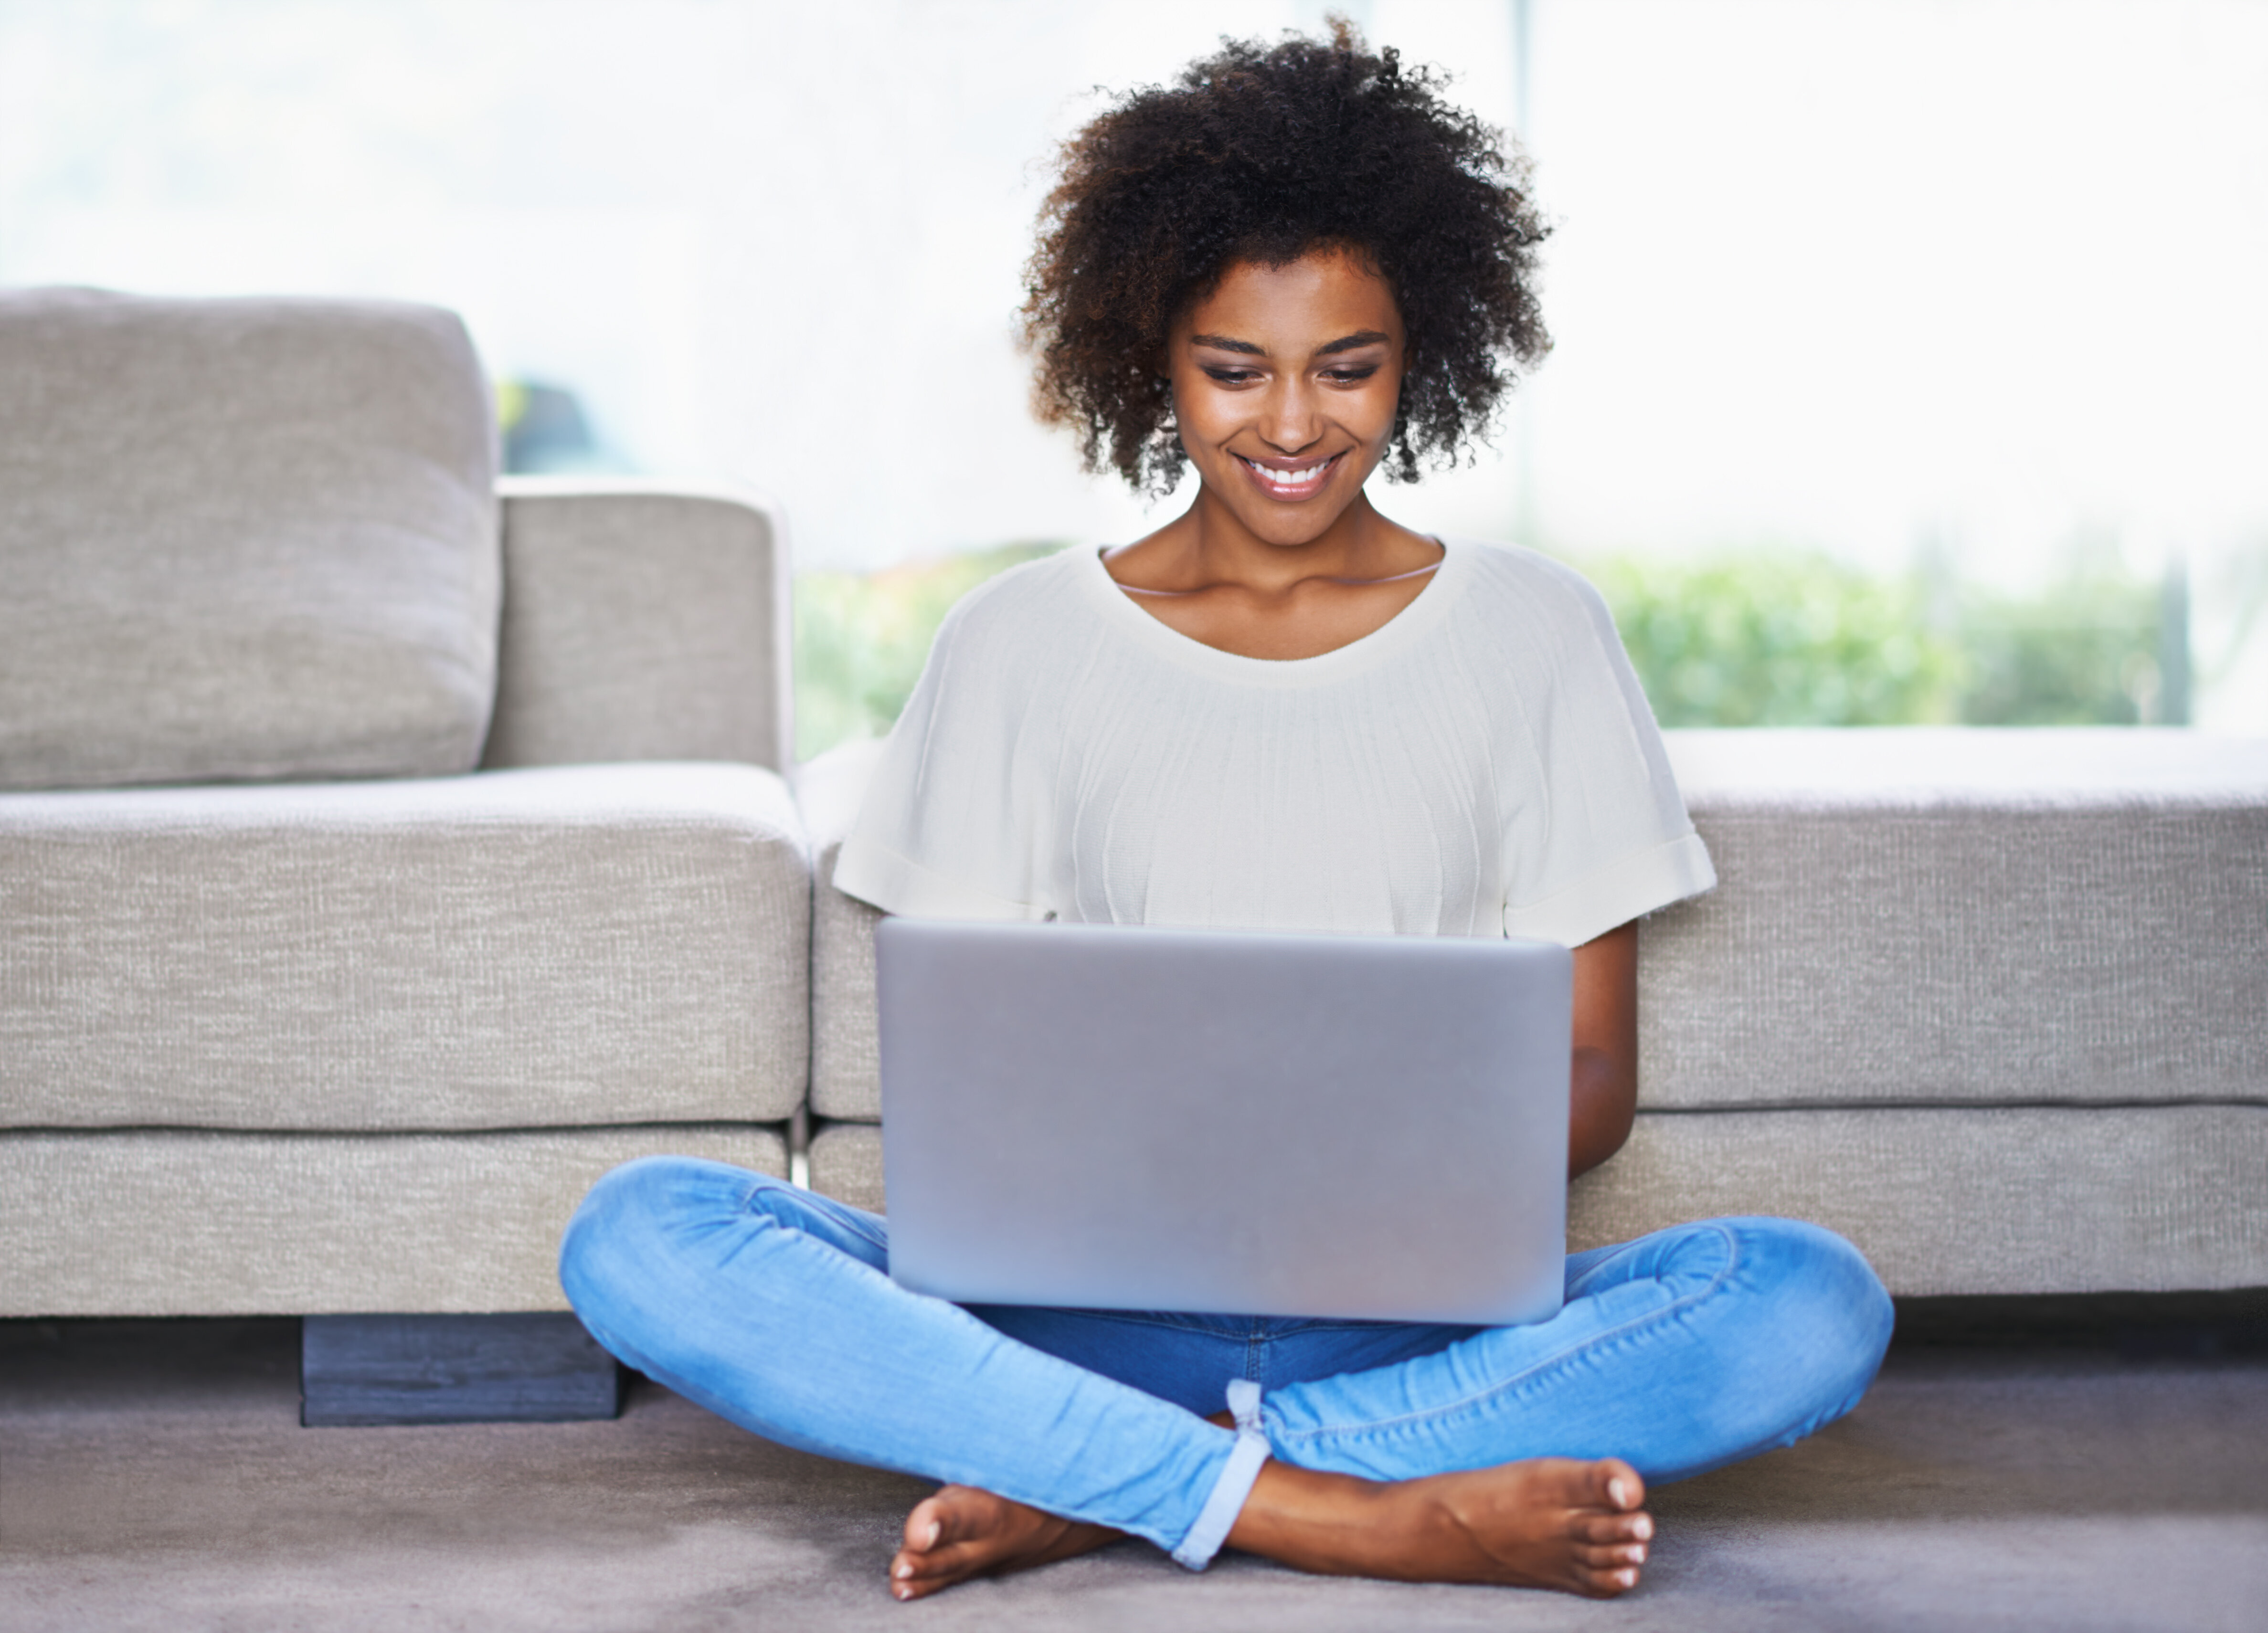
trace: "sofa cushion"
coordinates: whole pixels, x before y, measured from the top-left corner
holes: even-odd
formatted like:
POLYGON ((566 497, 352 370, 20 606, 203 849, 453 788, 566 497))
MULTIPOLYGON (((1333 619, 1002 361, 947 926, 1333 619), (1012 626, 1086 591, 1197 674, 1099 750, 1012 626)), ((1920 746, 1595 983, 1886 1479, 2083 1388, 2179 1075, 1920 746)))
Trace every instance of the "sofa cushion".
POLYGON ((2268 1278, 2268 1215, 2255 1203, 2268 1165, 2268 1107, 2187 1106, 1950 1107, 1641 1114, 1625 1150, 1570 1188, 1570 1242, 1576 1248, 1628 1239, 1683 1221, 1730 1214, 1767 1214, 1806 1219, 1840 1232, 1864 1251, 1893 1294, 1911 1295, 2165 1291, 2257 1286, 2268 1278))
POLYGON ((83 290, 0 294, 0 789, 91 787, 178 782, 460 773, 476 763, 493 699, 499 585, 493 424, 485 386, 463 326, 453 314, 418 305, 269 299, 157 300, 83 290))
POLYGON ((612 1167, 645 1155, 704 1157, 784 1177, 786 1144, 777 1127, 683 1124, 461 1134, 287 1135, 171 1130, 0 1132, 0 1240, 7 1246, 0 1315, 91 1316, 497 1312, 566 1309, 556 1271, 563 1227, 592 1185, 612 1167))
POLYGON ((2262 971, 2268 968, 2268 744, 2176 731, 1879 729, 1669 732, 1671 759, 1719 874, 1719 889, 1647 921, 1641 964, 1642 1103, 1653 1107, 2268 1101, 2268 1026, 2263 1023, 2262 971))
POLYGON ((769 1121, 788 1117, 802 1098, 807 1054, 808 868, 796 811, 781 778, 755 767, 657 763, 489 773, 448 780, 0 795, 0 1127, 155 1126, 313 1130, 468 1129, 678 1121, 769 1121))
MULTIPOLYGON (((2173 1107, 1937 1108, 1641 1114, 1625 1150, 1570 1188, 1569 1241, 1577 1250, 1626 1239, 1689 1220, 1737 1214, 1770 1214, 1813 1221, 1840 1232, 1859 1246, 1895 1294, 2140 1291, 2257 1286, 2268 1278, 2268 1214, 2251 1203, 2268 1173, 2268 1107, 2173 1107)), ((868 1123, 823 1124, 811 1141, 808 1172, 813 1189, 872 1210, 885 1208, 881 1129, 868 1123)))

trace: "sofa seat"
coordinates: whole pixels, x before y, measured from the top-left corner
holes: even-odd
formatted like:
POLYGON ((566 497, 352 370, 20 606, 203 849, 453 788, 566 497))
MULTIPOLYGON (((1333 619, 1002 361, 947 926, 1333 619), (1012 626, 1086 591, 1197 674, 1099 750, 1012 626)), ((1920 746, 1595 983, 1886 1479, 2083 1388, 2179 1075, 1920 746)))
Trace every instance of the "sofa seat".
MULTIPOLYGON (((2268 1175, 2268 1106, 1881 1109, 1642 1114, 1624 1151, 1571 1188, 1570 1249, 1597 1247, 1693 1219, 1752 1213, 1809 1219, 1860 1242, 1883 1280, 1901 1295, 2171 1291, 2258 1284, 2268 1247, 2257 1199, 2268 1175)), ((820 1128, 809 1151, 810 1183, 815 1190, 879 1210, 884 1201, 881 1129, 845 1121, 820 1128)))
POLYGON ((558 767, 427 780, 0 795, 0 1129, 188 1129, 360 1133, 784 1121, 802 1100, 807 1050, 808 872, 800 820, 778 775, 748 764, 644 763, 558 767))
POLYGON ((56 1316, 294 1314, 412 1311, 436 1313, 567 1309, 556 1274, 560 1237, 581 1196, 611 1167, 644 1155, 704 1156, 785 1178, 787 1145, 777 1127, 681 1124, 422 1134, 276 1134, 176 1129, 0 1131, 0 1309, 56 1316))

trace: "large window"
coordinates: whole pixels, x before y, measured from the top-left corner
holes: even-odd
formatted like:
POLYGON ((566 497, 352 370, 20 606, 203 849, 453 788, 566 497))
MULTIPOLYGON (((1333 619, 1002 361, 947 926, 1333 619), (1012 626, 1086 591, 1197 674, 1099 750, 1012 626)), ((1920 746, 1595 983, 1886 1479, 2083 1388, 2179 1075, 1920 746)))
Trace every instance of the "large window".
MULTIPOLYGON (((1410 60, 1447 66, 1469 103, 1527 136, 1555 236, 1545 291, 1557 349, 1478 465, 1379 499, 1414 525, 1530 542, 1583 562, 1608 585, 1665 720, 2129 719, 2268 731, 2268 5, 2229 0, 1384 0, 1341 8, 1410 60)), ((806 748, 885 722, 938 596, 1022 547, 1124 539, 1159 519, 1030 423, 1011 323, 1045 155, 1108 86, 1164 78, 1218 36, 1317 24, 1322 6, 1263 0, 799 4, 715 0, 0 0, 0 283, 92 283, 158 292, 329 291, 426 298, 464 311, 498 380, 516 464, 738 480, 785 502, 807 579, 806 748)))

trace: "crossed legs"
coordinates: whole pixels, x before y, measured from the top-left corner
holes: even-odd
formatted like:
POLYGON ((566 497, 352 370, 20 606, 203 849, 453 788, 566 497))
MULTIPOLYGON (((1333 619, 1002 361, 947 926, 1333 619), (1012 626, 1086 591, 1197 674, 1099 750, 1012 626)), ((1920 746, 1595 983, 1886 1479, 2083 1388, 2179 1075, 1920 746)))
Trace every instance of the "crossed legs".
POLYGON ((1634 1583, 1652 1528, 1642 1505, 1646 1481, 1681 1477, 1795 1440, 1856 1404, 1888 1342, 1889 1301, 1857 1253, 1827 1232, 1777 1219, 1712 1220, 1570 1259, 1567 1307, 1550 1321, 1508 1329, 958 1307, 903 1291, 887 1279, 886 1228, 877 1217, 722 1164, 655 1158, 609 1174, 580 1209, 563 1246, 562 1282, 595 1337, 624 1360, 755 1432, 814 1452, 928 1475, 946 1484, 909 1516, 892 1588, 911 1598, 980 1571, 1044 1563, 1123 1534, 1142 1536, 1200 1568, 1222 1541, 1309 1570, 1430 1579, 1504 1581, 1609 1594, 1634 1583), (1242 1433, 1204 1415, 1232 1379, 1263 1389, 1242 1433))

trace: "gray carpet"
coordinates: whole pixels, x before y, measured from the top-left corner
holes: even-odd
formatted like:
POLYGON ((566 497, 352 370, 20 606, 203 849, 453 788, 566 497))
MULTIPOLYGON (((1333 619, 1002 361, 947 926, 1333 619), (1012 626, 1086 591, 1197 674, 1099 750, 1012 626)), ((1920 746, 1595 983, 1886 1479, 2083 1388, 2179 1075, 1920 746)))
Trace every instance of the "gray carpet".
POLYGON ((1862 1409, 1805 1445, 1658 1492, 1661 1537, 1642 1589, 1607 1605, 1520 1592, 1317 1579, 1236 1556, 1194 1577, 1136 1543, 1014 1579, 969 1585, 911 1607, 887 1599, 881 1573, 901 1518, 923 1485, 770 1447, 650 1384, 638 1386, 621 1422, 566 1425, 303 1430, 296 1424, 296 1323, 0 1323, 0 1629, 2268 1629, 2268 1357, 2080 1347, 1901 1345, 1862 1409))

